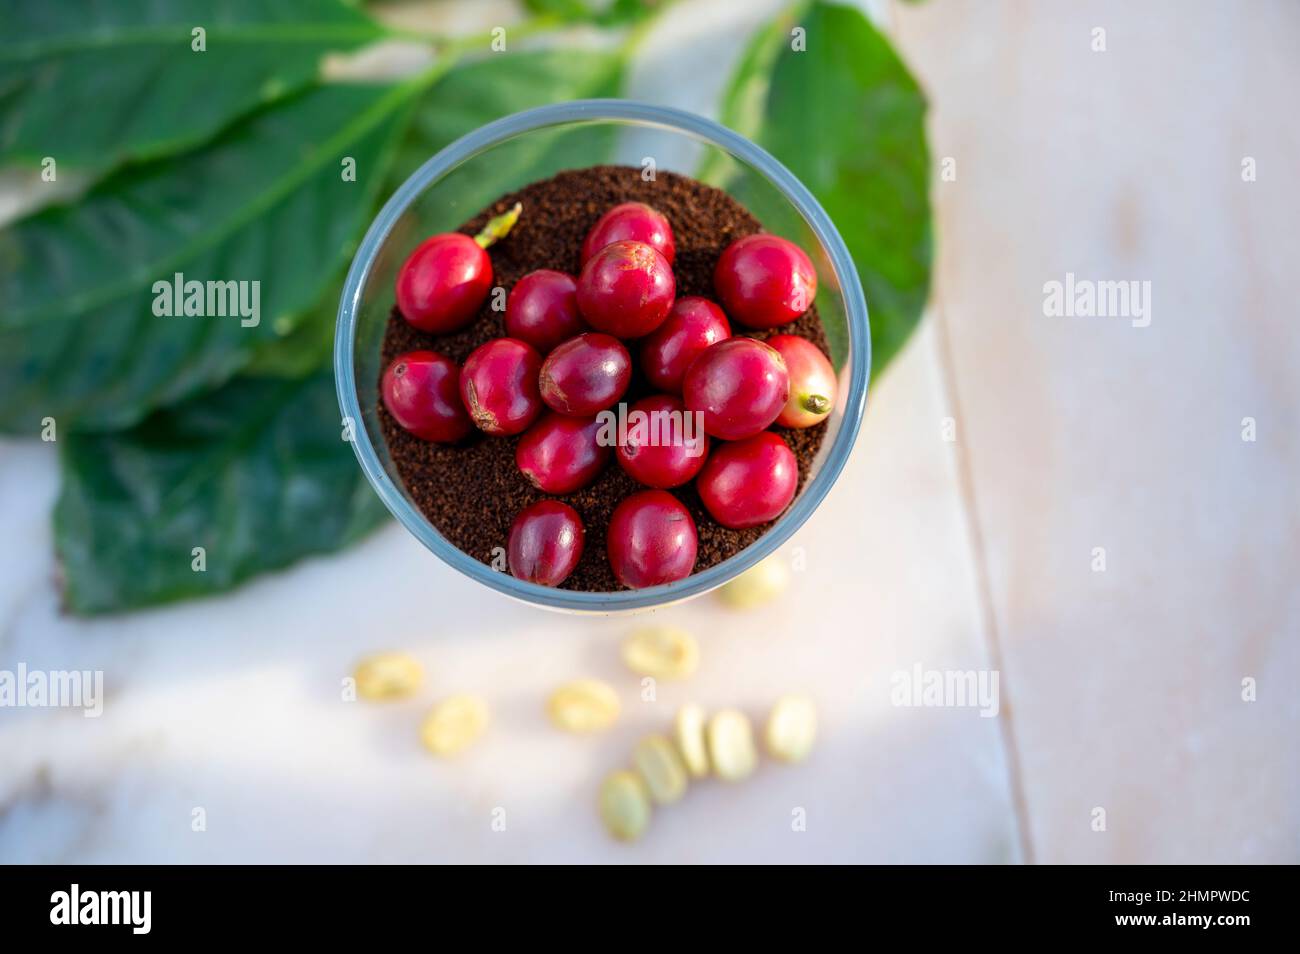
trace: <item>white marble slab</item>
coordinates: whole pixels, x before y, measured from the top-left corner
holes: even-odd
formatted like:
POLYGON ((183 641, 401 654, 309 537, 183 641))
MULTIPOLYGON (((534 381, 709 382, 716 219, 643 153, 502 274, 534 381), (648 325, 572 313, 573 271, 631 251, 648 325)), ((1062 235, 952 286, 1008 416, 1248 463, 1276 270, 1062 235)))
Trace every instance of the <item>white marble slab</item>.
POLYGON ((901 46, 932 94, 934 154, 956 160, 957 180, 937 185, 942 248, 936 311, 947 337, 996 629, 1010 691, 1034 857, 1045 862, 1295 862, 1300 855, 1300 705, 1290 687, 1300 669, 1300 507, 1300 335, 1296 329, 1300 144, 1294 124, 1300 8, 1293 3, 1092 3, 896 5, 894 18, 901 46), (1150 281, 1151 319, 1047 317, 1042 286, 1069 273, 1085 279, 1150 281), (1244 417, 1257 422, 1256 441, 1242 441, 1244 417), (1257 179, 1242 180, 1245 157, 1256 159, 1257 179), (1257 682, 1257 701, 1242 700, 1247 677, 1257 682), (1097 808, 1106 811, 1106 831, 1093 831, 1097 808), (1105 570, 1094 571, 1094 548, 1104 548, 1105 570), (1093 51, 1097 28, 1105 31, 1106 51, 1093 51))

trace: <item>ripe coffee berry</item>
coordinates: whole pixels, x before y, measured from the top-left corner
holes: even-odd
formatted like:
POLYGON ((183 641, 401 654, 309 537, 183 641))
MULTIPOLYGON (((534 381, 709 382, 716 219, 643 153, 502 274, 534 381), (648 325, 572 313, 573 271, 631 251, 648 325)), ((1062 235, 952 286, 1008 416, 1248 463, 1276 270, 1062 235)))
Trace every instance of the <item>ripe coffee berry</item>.
POLYGON ((777 423, 788 428, 806 428, 822 421, 829 415, 834 403, 837 383, 833 367, 823 352, 808 339, 795 335, 775 335, 765 342, 781 354, 786 364, 790 380, 790 397, 777 419, 777 423))
POLYGON ((697 357, 688 370, 683 383, 683 398, 687 409, 703 412, 705 429, 710 435, 726 440, 737 440, 754 435, 772 424, 785 406, 789 396, 788 372, 781 354, 767 345, 749 337, 733 337, 712 345, 697 357))
POLYGON ((794 498, 799 473, 796 458, 780 436, 770 431, 743 440, 725 443, 717 447, 699 474, 696 484, 701 500, 708 511, 723 526, 734 529, 754 527, 772 520, 781 514, 794 498))
POLYGON ((727 313, 736 321, 753 328, 767 329, 794 321, 813 305, 817 288, 817 276, 811 260, 800 247, 782 237, 761 233, 736 240, 724 250, 715 267, 714 287, 727 313))
POLYGON ((389 412, 404 429, 423 440, 445 443, 453 443, 465 437, 471 429, 471 423, 460 398, 459 389, 460 370, 450 359, 436 352, 424 350, 410 352, 397 356, 386 369, 381 382, 382 401, 389 412))
POLYGON ((530 425, 544 407, 537 387, 542 359, 530 345, 512 338, 498 338, 484 343, 469 355, 461 372, 460 391, 464 405, 475 425, 487 433, 498 436, 518 434, 530 425))
POLYGON ((596 252, 584 265, 578 281, 577 301, 580 312, 589 325, 599 331, 624 339, 641 337, 655 330, 666 318, 672 306, 675 294, 675 280, 671 267, 665 258, 650 245, 633 241, 617 241, 596 252))
POLYGON ((419 330, 434 334, 443 334, 457 330, 471 321, 482 305, 492 285, 493 271, 488 253, 471 237, 458 233, 447 233, 433 236, 421 243, 399 269, 396 281, 396 299, 399 310, 408 322, 419 330))
POLYGON ((661 213, 649 206, 638 202, 628 202, 613 207, 600 218, 588 233, 581 249, 581 260, 584 265, 597 252, 616 241, 632 240, 648 244, 661 253, 670 265, 675 261, 675 244, 672 228, 668 221, 661 213))
POLYGON ((542 500, 522 510, 513 522, 508 539, 507 558, 511 574, 516 578, 546 586, 559 586, 573 571, 579 562, 584 546, 585 533, 581 519, 572 507, 560 501, 542 500))
POLYGON ((530 344, 542 354, 546 354, 562 342, 581 333, 585 327, 578 313, 576 298, 577 282, 572 276, 556 271, 544 269, 528 273, 516 282, 507 299, 505 326, 507 335, 530 344))
POLYGON ((685 484, 697 474, 705 463, 710 441, 697 424, 697 417, 688 412, 679 398, 668 395, 655 395, 637 402, 631 407, 627 416, 627 435, 620 442, 616 452, 619 464, 627 474, 648 487, 665 489, 685 484))
POLYGON ((624 586, 635 589, 673 582, 689 575, 694 567, 698 545, 696 528, 688 510, 673 495, 661 490, 648 490, 628 496, 614 510, 607 529, 606 549, 614 576, 624 586))
POLYGON ((731 336, 731 329, 725 315, 716 304, 698 296, 689 296, 676 300, 666 320, 642 342, 640 351, 641 367, 652 386, 667 393, 680 394, 685 373, 696 357, 711 345, 731 336))
POLYGON ((516 448, 516 464, 534 486, 546 493, 557 495, 571 493, 592 482, 607 465, 613 449, 598 442, 600 426, 594 418, 576 418, 552 412, 545 415, 522 436, 516 448))
POLYGON ((551 408, 564 414, 586 417, 613 405, 627 389, 632 372, 630 355, 621 342, 608 334, 587 333, 560 344, 547 357, 541 366, 539 387, 542 399, 551 408))

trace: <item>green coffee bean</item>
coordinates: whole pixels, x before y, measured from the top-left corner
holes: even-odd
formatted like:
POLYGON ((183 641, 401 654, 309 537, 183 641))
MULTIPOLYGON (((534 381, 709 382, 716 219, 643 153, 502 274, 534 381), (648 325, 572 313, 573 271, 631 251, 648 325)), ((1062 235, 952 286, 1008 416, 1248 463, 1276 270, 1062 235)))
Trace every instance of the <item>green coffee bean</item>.
POLYGON ((775 703, 769 715, 765 728, 765 746, 772 757, 788 763, 800 762, 807 757, 814 743, 816 732, 816 710, 812 700, 802 696, 784 696, 775 703))
POLYGON ((709 762, 706 738, 706 712, 701 706, 689 702, 679 709, 674 720, 673 735, 680 755, 690 775, 695 778, 703 778, 709 774, 709 762))
POLYGON ((407 654, 396 652, 387 652, 374 655, 362 660, 355 669, 354 676, 357 693, 360 698, 372 701, 383 701, 403 698, 414 694, 421 686, 423 679, 423 670, 420 663, 407 654))
POLYGON ((682 679, 690 676, 697 670, 699 659, 698 643, 690 633, 677 627, 660 625, 642 628, 636 631, 624 642, 622 653, 626 665, 637 674, 663 679, 682 679))
POLYGON ((588 733, 606 729, 615 722, 620 712, 620 704, 616 691, 606 683, 593 679, 579 679, 560 687, 551 696, 548 702, 548 713, 553 723, 561 729, 577 733, 588 733))
POLYGON ((633 764, 644 781, 654 802, 659 805, 667 805, 680 800, 686 791, 688 783, 686 767, 671 741, 661 735, 651 735, 642 740, 633 751, 633 764))
POLYGON ((652 810, 648 791, 644 782, 636 773, 626 770, 618 770, 607 776, 601 787, 599 797, 599 814, 609 833, 620 840, 633 841, 642 835, 649 823, 652 810))
POLYGON ((486 729, 489 719, 487 704, 477 696, 465 694, 451 696, 434 706, 426 717, 421 729, 422 740, 431 753, 441 756, 451 756, 459 753, 479 738, 486 729))
POLYGON ((719 595, 723 602, 736 609, 747 610, 766 604, 782 593, 788 586, 790 573, 783 556, 776 554, 765 559, 720 588, 719 595))
POLYGON ((739 781, 751 775, 757 767, 757 754, 750 720, 741 712, 729 709, 715 713, 709 721, 707 728, 708 751, 714 774, 725 781, 739 781))

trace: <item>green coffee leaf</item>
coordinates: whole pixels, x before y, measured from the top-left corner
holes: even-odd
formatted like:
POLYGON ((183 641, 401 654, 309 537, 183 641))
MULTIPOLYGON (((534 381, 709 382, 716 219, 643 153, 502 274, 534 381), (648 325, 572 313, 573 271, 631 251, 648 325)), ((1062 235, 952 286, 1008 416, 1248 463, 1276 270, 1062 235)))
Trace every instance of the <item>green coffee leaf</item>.
MULTIPOLYGON (((724 100, 722 121, 770 151, 811 189, 837 226, 855 260, 870 312, 874 370, 879 373, 897 352, 919 320, 928 292, 933 257, 929 190, 929 154, 924 128, 925 100, 920 88, 885 38, 855 9, 818 0, 775 19, 754 38, 738 65, 724 100)), ((732 185, 740 198, 746 199, 744 176, 719 157, 712 157, 701 170, 702 177, 732 185)), ((843 353, 843 329, 828 327, 833 349, 843 353)), ((755 213, 766 220, 765 209, 755 208, 755 213)))
POLYGON ((589 22, 604 26, 619 26, 636 22, 646 18, 672 0, 524 0, 524 6, 531 13, 552 17, 569 22, 589 22))
MULTIPOLYGON (((380 200, 385 200, 415 168, 454 139, 500 116, 547 102, 586 97, 612 96, 618 93, 624 62, 616 55, 578 50, 564 50, 495 56, 455 68, 422 97, 380 200)), ((520 143, 497 149, 491 166, 464 168, 453 173, 455 197, 443 211, 447 219, 430 228, 453 228, 510 189, 534 180, 548 170, 592 164, 606 156, 612 139, 607 130, 590 130, 581 133, 537 134, 520 143)), ((314 370, 329 361, 342 282, 340 276, 317 306, 306 312, 289 338, 270 343, 256 355, 245 372, 251 374, 297 376, 314 370)))
POLYGON ((0 233, 0 430, 34 432, 47 415, 66 428, 108 428, 132 425, 149 411, 225 381, 269 342, 290 333, 304 311, 319 301, 371 213, 379 185, 417 87, 322 86, 237 124, 210 145, 172 161, 128 168, 100 184, 76 205, 50 208, 0 233), (178 296, 184 311, 190 281, 201 283, 205 292, 194 303, 204 316, 175 314, 178 296), (180 274, 183 296, 173 294, 180 274))
POLYGON ((343 434, 332 375, 326 372, 299 379, 237 378, 222 388, 153 415, 125 433, 60 435, 62 486, 54 517, 56 551, 62 564, 66 604, 77 613, 109 612, 221 592, 253 576, 286 566, 303 557, 344 547, 375 527, 387 513, 366 481, 343 434))
MULTIPOLYGON (((382 517, 382 508, 366 484, 349 446, 342 441, 331 375, 322 372, 302 377, 314 364, 326 362, 338 296, 333 284, 301 317, 287 339, 263 342, 250 356, 246 373, 219 390, 156 413, 128 432, 102 435, 74 434, 64 439, 64 488, 56 510, 56 546, 64 567, 68 606, 85 613, 119 610, 219 591, 307 554, 343 547, 382 517), (194 570, 195 548, 201 546, 205 570, 194 570)), ((544 101, 617 92, 622 62, 608 54, 526 54, 487 59, 453 71, 424 96, 404 150, 408 163, 419 163, 451 140, 493 118, 544 101)), ((549 135, 520 153, 508 151, 503 165, 475 176, 471 215, 505 189, 530 180, 551 164, 582 165, 597 161, 588 138, 581 143, 549 135)), ((288 231, 322 227, 319 220, 288 231)), ((358 111, 339 109, 337 116, 355 115, 358 111)), ((303 254, 302 263, 324 258, 303 254)), ((317 268, 327 278, 333 269, 317 268)))
POLYGON ((324 52, 351 49, 384 35, 381 28, 355 9, 335 0, 226 0, 218 5, 200 0, 169 0, 166 4, 144 0, 41 0, 6 4, 0 29, 0 163, 36 163, 49 156, 60 166, 106 168, 126 159, 151 159, 199 144, 255 106, 303 88, 313 81, 324 52))
POLYGON ((338 311, 346 273, 337 275, 329 284, 325 293, 317 304, 298 317, 295 327, 287 336, 270 341, 255 353, 241 373, 253 376, 300 377, 317 372, 331 363, 338 311))

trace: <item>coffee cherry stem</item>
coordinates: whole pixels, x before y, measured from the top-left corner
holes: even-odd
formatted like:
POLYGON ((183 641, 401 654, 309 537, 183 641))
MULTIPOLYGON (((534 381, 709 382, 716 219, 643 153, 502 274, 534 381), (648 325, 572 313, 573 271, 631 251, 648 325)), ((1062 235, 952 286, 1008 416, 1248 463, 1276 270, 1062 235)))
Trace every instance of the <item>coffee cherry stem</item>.
POLYGON ((474 241, 482 248, 486 249, 507 236, 516 223, 522 211, 522 204, 518 202, 505 212, 490 219, 483 229, 474 237, 474 241))
POLYGON ((826 396, 818 394, 810 394, 802 397, 800 403, 804 410, 817 415, 826 413, 831 408, 831 400, 826 396))

